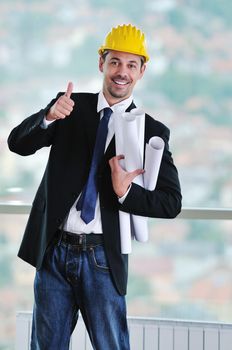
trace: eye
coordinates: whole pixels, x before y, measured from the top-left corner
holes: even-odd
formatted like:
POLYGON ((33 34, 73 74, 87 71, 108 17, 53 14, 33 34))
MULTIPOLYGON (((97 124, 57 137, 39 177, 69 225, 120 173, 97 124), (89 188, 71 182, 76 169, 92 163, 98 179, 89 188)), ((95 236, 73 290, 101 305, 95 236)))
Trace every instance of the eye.
POLYGON ((118 62, 116 61, 111 61, 111 65, 116 66, 118 65, 118 62))
POLYGON ((134 64, 130 64, 127 66, 131 69, 136 69, 138 67, 134 64))

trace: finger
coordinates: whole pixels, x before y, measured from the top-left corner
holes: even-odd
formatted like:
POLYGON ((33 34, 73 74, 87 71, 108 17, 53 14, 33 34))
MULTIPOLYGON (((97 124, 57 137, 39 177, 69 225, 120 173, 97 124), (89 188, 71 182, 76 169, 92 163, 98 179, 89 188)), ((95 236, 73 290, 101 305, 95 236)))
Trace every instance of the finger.
POLYGON ((134 175, 139 175, 145 173, 145 170, 143 169, 137 169, 132 172, 134 175))
POLYGON ((56 111, 66 116, 69 116, 71 114, 72 110, 68 110, 64 108, 60 108, 62 109, 57 109, 56 111))
POLYGON ((54 114, 55 115, 55 119, 63 119, 67 116, 66 115, 62 113, 57 110, 56 110, 54 114))
POLYGON ((65 95, 66 97, 70 98, 71 95, 73 91, 73 83, 71 82, 69 82, 67 88, 65 95))
POLYGON ((110 159, 110 161, 111 163, 118 164, 119 160, 126 158, 123 156, 125 155, 118 155, 113 157, 110 159))
POLYGON ((64 100, 64 103, 72 107, 74 107, 75 104, 73 100, 72 99, 65 96, 63 96, 64 100))
POLYGON ((116 156, 113 158, 116 158, 118 160, 124 159, 125 157, 125 156, 121 154, 121 155, 116 156))
POLYGON ((60 112, 64 114, 70 114, 72 112, 73 108, 72 106, 66 103, 64 103, 61 101, 60 100, 57 104, 57 108, 56 109, 60 112))
POLYGON ((111 169, 111 170, 115 169, 113 170, 119 170, 117 169, 121 168, 119 161, 120 161, 120 160, 125 158, 124 155, 117 155, 119 156, 115 156, 110 159, 109 162, 111 169))
POLYGON ((112 171, 114 167, 113 161, 112 157, 109 161, 109 164, 112 171))
POLYGON ((115 156, 110 159, 112 160, 118 160, 126 158, 123 156, 125 155, 120 154, 120 155, 115 156))
POLYGON ((131 172, 130 171, 130 176, 132 182, 134 178, 144 173, 146 171, 143 169, 137 169, 135 170, 131 172))
POLYGON ((74 105, 74 101, 64 95, 63 96, 59 96, 61 97, 57 100, 57 108, 64 108, 71 112, 73 109, 74 105))
POLYGON ((70 97, 69 99, 66 95, 62 95, 58 100, 57 103, 65 108, 74 107, 75 103, 74 102, 70 97))

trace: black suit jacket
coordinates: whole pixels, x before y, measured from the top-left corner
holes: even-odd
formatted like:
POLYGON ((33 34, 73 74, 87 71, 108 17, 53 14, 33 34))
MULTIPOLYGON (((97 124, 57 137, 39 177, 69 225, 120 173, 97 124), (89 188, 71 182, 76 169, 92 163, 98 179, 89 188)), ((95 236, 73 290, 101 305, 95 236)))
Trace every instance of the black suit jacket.
MULTIPOLYGON (((75 103, 74 109, 70 116, 62 120, 55 121, 45 130, 41 126, 44 116, 56 99, 52 100, 46 108, 31 116, 26 119, 10 133, 8 140, 10 150, 24 156, 33 154, 39 149, 45 146, 51 146, 49 157, 45 172, 36 194, 18 255, 24 260, 40 270, 46 250, 53 239, 58 228, 64 220, 87 180, 100 116, 97 112, 97 94, 83 93, 73 93, 71 97, 75 103)), ((166 218, 174 218, 181 210, 181 194, 177 171, 168 148, 169 132, 168 128, 161 123, 146 115, 145 120, 145 145, 152 136, 161 136, 165 142, 165 147, 156 188, 154 191, 149 191, 137 185, 133 184, 123 204, 119 204, 118 199, 112 188, 111 173, 108 161, 115 153, 114 137, 107 149, 99 171, 99 193, 104 243, 112 277, 118 292, 122 295, 126 293, 128 269, 128 256, 120 253, 119 209, 134 214, 151 217, 166 218)), ((135 108, 134 103, 128 109, 135 108)))

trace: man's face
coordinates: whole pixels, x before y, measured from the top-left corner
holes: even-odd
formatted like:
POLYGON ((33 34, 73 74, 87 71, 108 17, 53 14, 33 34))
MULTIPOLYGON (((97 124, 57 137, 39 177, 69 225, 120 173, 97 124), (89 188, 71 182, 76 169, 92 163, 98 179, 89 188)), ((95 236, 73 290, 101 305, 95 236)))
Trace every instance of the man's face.
POLYGON ((99 62, 99 70, 104 74, 103 83, 103 92, 106 99, 110 106, 121 101, 129 97, 132 93, 134 87, 137 81, 142 78, 146 67, 144 64, 141 67, 141 57, 130 53, 121 52, 117 51, 109 50, 109 51, 105 58, 100 57, 99 62))

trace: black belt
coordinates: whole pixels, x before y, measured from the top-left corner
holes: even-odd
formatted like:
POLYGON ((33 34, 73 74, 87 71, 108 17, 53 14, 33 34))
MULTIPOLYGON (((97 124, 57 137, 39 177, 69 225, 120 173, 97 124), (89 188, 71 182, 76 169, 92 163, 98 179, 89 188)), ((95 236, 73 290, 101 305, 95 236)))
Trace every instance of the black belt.
POLYGON ((103 235, 101 234, 89 233, 91 234, 83 234, 85 233, 80 234, 70 233, 72 232, 58 230, 58 231, 60 235, 60 242, 64 242, 64 243, 79 247, 83 249, 96 245, 103 244, 103 235))

